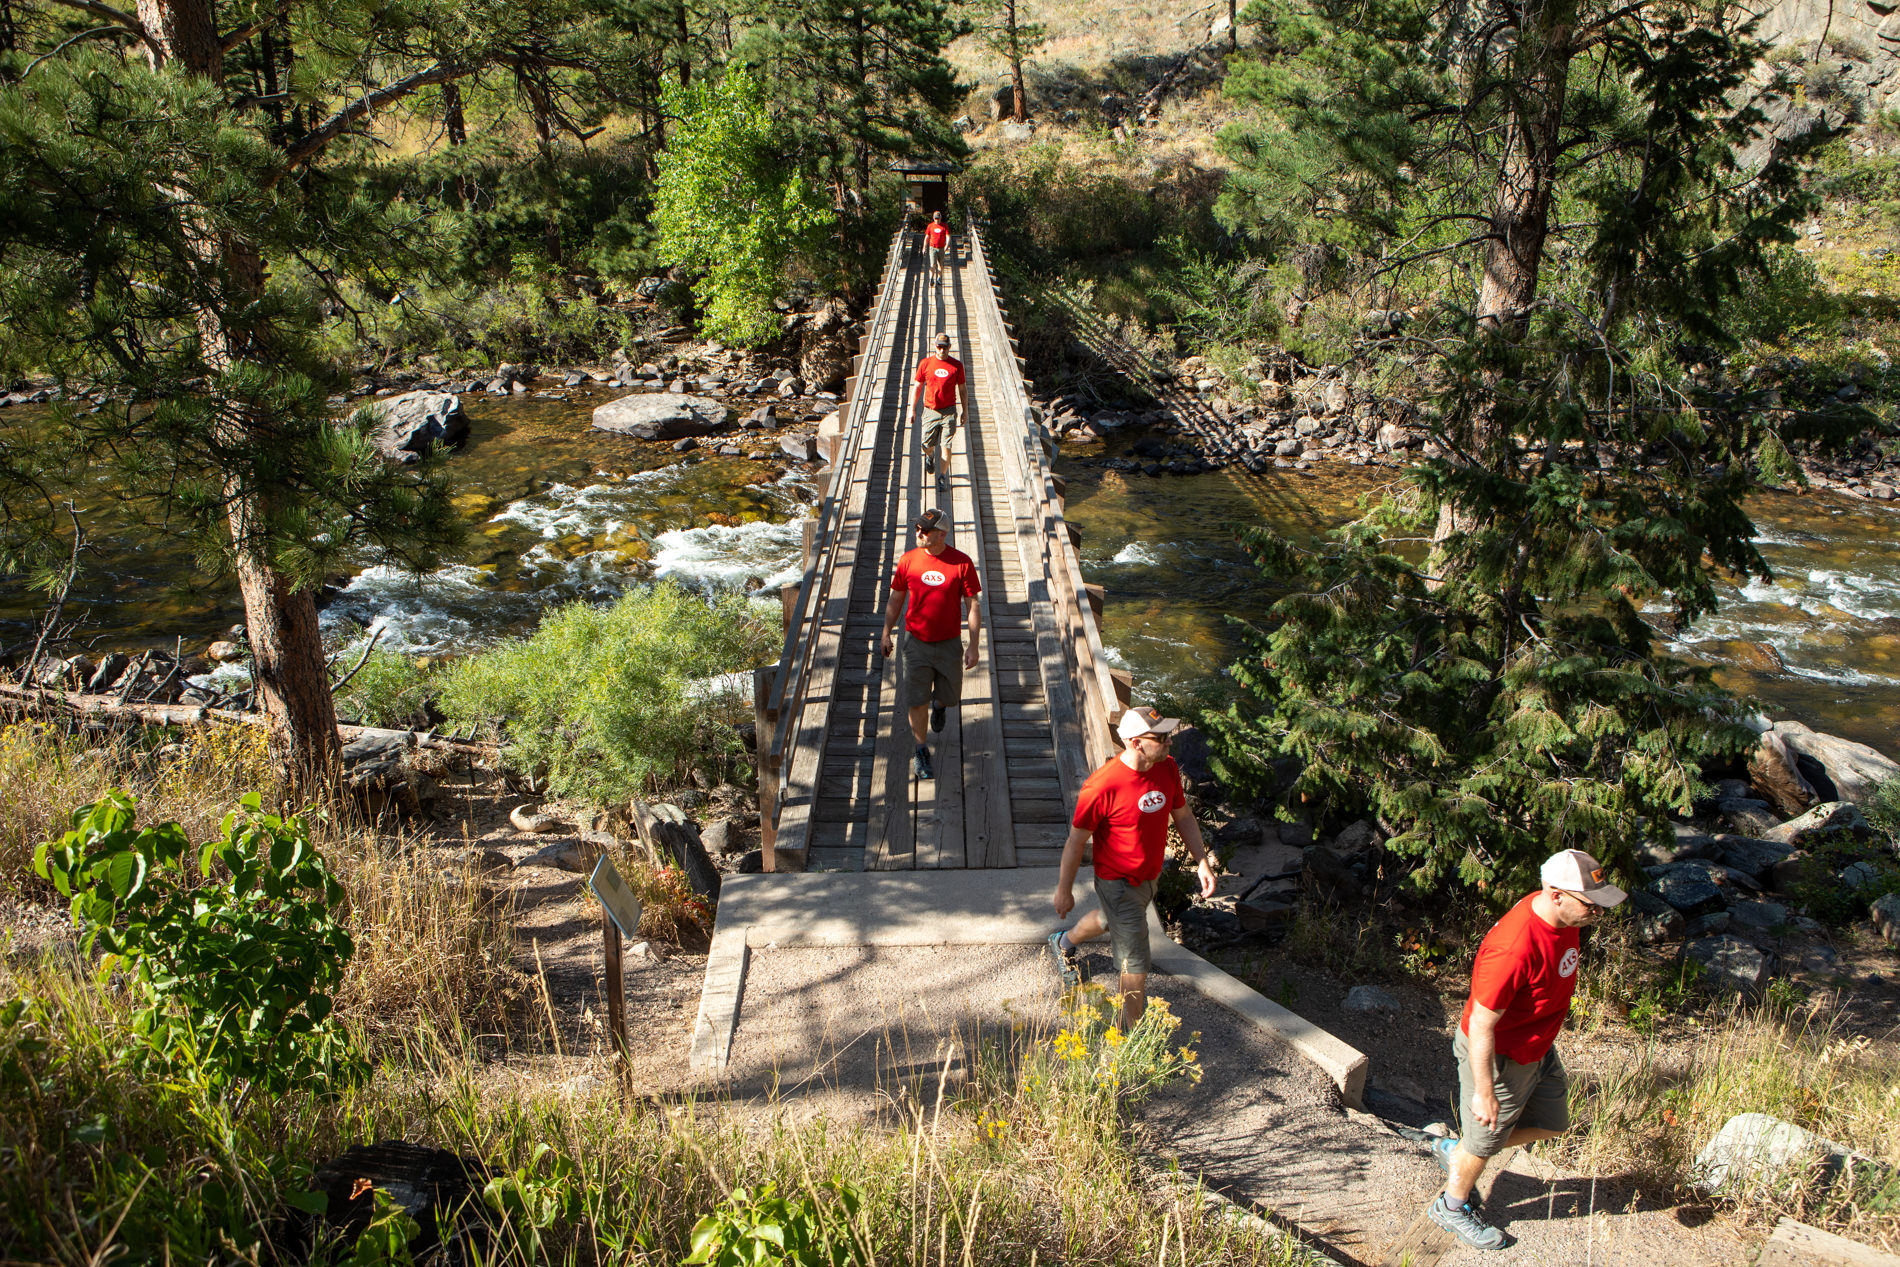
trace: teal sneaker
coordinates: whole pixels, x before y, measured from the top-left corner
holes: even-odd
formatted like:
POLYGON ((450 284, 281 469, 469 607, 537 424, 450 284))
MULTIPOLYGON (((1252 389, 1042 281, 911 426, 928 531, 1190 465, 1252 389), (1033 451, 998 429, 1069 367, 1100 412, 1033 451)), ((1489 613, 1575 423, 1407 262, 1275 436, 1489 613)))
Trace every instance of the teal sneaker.
POLYGON ((1456 1207, 1449 1206, 1442 1192, 1432 1200, 1427 1213, 1432 1222, 1452 1233, 1466 1244, 1480 1250, 1491 1251, 1504 1249, 1508 1239, 1502 1231, 1484 1222, 1478 1209, 1468 1200, 1456 1207))
POLYGON ((1058 973, 1065 988, 1073 988, 1079 985, 1083 979, 1078 951, 1072 949, 1065 950, 1061 945, 1061 940, 1066 930, 1060 930, 1048 936, 1047 943, 1053 955, 1058 973))

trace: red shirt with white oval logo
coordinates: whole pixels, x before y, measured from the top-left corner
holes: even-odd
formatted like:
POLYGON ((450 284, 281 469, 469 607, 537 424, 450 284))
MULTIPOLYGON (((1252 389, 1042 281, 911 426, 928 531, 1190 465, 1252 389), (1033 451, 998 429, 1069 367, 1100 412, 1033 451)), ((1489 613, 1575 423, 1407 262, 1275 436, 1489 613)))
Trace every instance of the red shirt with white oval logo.
POLYGON ((1093 868, 1100 879, 1122 879, 1139 886, 1155 878, 1162 868, 1171 813, 1186 804, 1177 764, 1168 756, 1145 772, 1135 771, 1118 756, 1093 773, 1080 791, 1072 824, 1093 833, 1093 868))
POLYGON ((1554 928, 1532 910, 1535 892, 1521 900, 1486 934, 1474 963, 1471 992, 1463 1012, 1461 1028, 1468 1038, 1473 1001, 1501 1014, 1496 1031, 1497 1053, 1521 1064, 1540 1062, 1550 1049, 1567 1015, 1575 988, 1581 941, 1577 928, 1554 928))
POLYGON ((962 623, 961 599, 982 591, 976 568, 970 557, 948 546, 940 555, 934 555, 920 546, 900 557, 891 586, 891 591, 908 590, 909 598, 905 627, 921 641, 935 642, 957 637, 962 623))
POLYGON ((940 249, 947 245, 950 235, 947 225, 933 221, 926 225, 924 232, 926 241, 929 247, 940 249))
POLYGON ((923 385, 923 401, 928 408, 941 412, 953 410, 956 402, 956 387, 966 382, 962 363, 955 358, 931 355, 921 363, 914 380, 923 385))

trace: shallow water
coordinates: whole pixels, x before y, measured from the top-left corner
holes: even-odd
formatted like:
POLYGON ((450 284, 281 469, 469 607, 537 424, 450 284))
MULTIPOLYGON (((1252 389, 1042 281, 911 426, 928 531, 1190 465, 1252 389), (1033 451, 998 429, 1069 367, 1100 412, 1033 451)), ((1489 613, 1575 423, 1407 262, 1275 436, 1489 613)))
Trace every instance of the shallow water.
MULTIPOLYGON (((607 598, 642 580, 669 575, 690 584, 776 585, 796 578, 811 488, 779 463, 712 457, 682 463, 666 444, 646 444, 587 429, 591 408, 621 391, 597 386, 566 391, 567 400, 465 396, 472 435, 449 464, 472 535, 464 557, 421 579, 384 566, 364 570, 326 598, 322 620, 339 642, 380 626, 384 645, 428 653, 457 650, 529 629, 551 602, 607 598)), ((1291 537, 1312 537, 1346 521, 1397 477, 1389 469, 1344 467, 1237 476, 1225 472, 1153 478, 1083 466, 1067 455, 1068 517, 1083 531, 1083 573, 1106 588, 1103 639, 1113 660, 1133 672, 1138 696, 1189 692, 1237 658, 1243 634, 1227 617, 1261 618, 1271 599, 1236 539, 1241 526, 1264 523, 1291 537)), ((1775 579, 1727 589, 1722 611, 1676 638, 1674 650, 1715 663, 1723 684, 1759 699, 1767 712, 1900 752, 1900 513, 1827 494, 1767 494, 1750 504, 1775 579)), ((66 610, 84 610, 100 647, 203 645, 243 618, 231 581, 200 577, 188 549, 105 513, 87 519, 98 547, 66 610)), ((0 639, 22 639, 43 600, 15 586, 0 591, 0 639)))

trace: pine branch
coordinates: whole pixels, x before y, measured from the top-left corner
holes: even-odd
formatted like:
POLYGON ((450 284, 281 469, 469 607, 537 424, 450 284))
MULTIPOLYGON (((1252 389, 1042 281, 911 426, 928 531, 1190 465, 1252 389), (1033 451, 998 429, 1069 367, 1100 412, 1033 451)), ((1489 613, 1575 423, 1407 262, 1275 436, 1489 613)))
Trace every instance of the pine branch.
POLYGON ((286 153, 284 165, 265 187, 272 187, 293 170, 317 155, 332 141, 343 134, 358 120, 377 109, 392 103, 423 87, 452 81, 472 73, 473 68, 444 62, 364 94, 341 109, 300 138, 286 153))
POLYGON ((244 43, 266 27, 286 16, 295 0, 280 0, 279 4, 265 17, 236 29, 219 39, 220 51, 228 53, 244 43))
POLYGON ((122 27, 137 36, 154 55, 161 55, 161 51, 142 22, 136 16, 114 8, 94 0, 52 0, 53 3, 83 11, 122 27))

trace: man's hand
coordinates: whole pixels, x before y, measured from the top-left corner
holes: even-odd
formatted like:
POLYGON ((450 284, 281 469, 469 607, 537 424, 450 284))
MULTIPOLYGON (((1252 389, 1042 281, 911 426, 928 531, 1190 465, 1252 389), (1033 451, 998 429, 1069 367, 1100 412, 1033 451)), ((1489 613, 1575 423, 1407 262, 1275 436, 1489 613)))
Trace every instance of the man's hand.
POLYGON ((1211 854, 1202 857, 1197 864, 1196 870, 1200 880, 1202 898, 1213 898, 1216 887, 1216 876, 1214 860, 1211 854))
POLYGON ((1488 1128, 1496 1130, 1500 1111, 1498 1102, 1493 1086, 1487 1085, 1473 1089, 1473 1112, 1478 1121, 1488 1128))
POLYGON ((1071 885, 1058 885, 1054 894, 1053 905, 1058 918, 1066 918, 1075 905, 1075 901, 1071 885))
POLYGON ((963 662, 965 670, 974 670, 978 660, 978 645, 976 639, 972 638, 965 641, 963 662))
POLYGON ((890 658, 894 652, 894 641, 892 632, 887 628, 883 633, 880 644, 882 657, 890 658))

